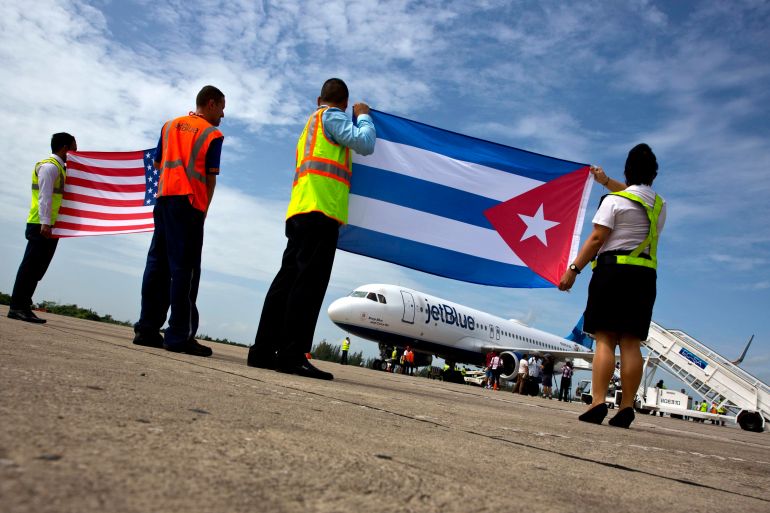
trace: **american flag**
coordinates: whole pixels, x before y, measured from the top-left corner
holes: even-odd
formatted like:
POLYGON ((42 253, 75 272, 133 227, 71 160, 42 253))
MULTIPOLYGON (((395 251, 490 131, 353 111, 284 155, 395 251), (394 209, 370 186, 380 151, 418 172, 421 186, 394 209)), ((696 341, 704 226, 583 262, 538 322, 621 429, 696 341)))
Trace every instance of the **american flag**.
POLYGON ((159 172, 153 166, 155 148, 149 150, 125 152, 69 152, 67 159, 67 174, 61 207, 53 229, 54 237, 70 237, 144 232, 154 230, 153 209, 157 199, 159 172))

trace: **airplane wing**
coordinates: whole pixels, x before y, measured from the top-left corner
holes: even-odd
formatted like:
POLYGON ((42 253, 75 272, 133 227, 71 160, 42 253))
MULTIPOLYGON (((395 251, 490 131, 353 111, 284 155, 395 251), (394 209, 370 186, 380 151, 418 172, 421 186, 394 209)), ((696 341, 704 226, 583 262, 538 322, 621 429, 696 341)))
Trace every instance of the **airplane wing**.
POLYGON ((528 348, 505 346, 490 344, 485 344, 482 348, 486 351, 497 351, 502 352, 507 351, 532 355, 542 356, 549 354, 553 356, 558 360, 573 359, 582 359, 588 361, 592 360, 594 356, 594 352, 589 352, 578 350, 571 351, 547 349, 543 348, 528 348))
POLYGON ((495 351, 502 352, 507 351, 531 355, 543 356, 546 354, 550 354, 560 361, 568 359, 581 359, 585 361, 591 361, 595 353, 586 351, 578 344, 574 344, 574 350, 569 351, 565 350, 557 350, 542 348, 509 346, 493 344, 492 342, 470 337, 464 337, 459 341, 458 346, 468 348, 475 348, 476 351, 484 353, 491 351, 495 351))

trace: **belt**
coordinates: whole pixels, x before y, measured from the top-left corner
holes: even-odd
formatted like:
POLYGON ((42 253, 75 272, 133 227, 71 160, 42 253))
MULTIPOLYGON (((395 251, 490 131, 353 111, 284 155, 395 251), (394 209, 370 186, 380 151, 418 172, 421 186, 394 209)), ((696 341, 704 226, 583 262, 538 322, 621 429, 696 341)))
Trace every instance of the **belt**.
MULTIPOLYGON (((631 254, 633 250, 614 250, 601 253, 596 258, 596 265, 617 264, 617 260, 615 257, 619 255, 627 255, 631 254)), ((648 254, 642 253, 637 256, 648 260, 652 259, 648 254)))

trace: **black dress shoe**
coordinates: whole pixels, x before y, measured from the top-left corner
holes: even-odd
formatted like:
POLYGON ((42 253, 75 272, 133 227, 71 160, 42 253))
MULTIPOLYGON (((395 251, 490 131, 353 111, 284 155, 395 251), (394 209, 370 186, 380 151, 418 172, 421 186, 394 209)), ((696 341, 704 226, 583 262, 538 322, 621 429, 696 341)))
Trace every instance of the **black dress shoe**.
POLYGON ((308 360, 304 358, 304 357, 292 363, 283 363, 279 362, 276 367, 276 370, 283 373, 298 375, 299 376, 325 380, 333 380, 333 374, 321 370, 313 366, 308 360))
POLYGON ((7 317, 13 319, 19 320, 32 323, 41 324, 46 323, 47 321, 38 317, 30 310, 9 309, 7 317))
POLYGON ((277 366, 277 359, 274 352, 255 350, 251 348, 248 354, 247 361, 247 366, 252 367, 275 370, 277 366))
POLYGON ((579 416, 579 421, 597 424, 601 424, 608 413, 608 409, 606 404, 603 403, 590 409, 579 416))
POLYGON ((630 406, 619 411, 613 418, 608 421, 608 424, 614 427, 624 428, 628 429, 631 423, 634 421, 635 417, 634 409, 630 406))
POLYGON ((191 339, 186 342, 181 344, 169 345, 164 342, 163 347, 167 350, 172 352, 183 353, 203 357, 210 357, 213 353, 212 349, 199 343, 195 339, 191 339))
POLYGON ((135 336, 133 340, 133 344, 149 347, 158 348, 163 348, 164 341, 163 336, 159 333, 144 333, 136 332, 135 336))

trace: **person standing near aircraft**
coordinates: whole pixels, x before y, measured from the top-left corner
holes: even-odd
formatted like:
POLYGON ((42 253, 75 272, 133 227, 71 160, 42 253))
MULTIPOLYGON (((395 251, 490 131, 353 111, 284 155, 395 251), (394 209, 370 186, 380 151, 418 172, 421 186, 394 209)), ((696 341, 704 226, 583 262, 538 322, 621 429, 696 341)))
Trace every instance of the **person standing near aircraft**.
POLYGON ((499 390, 499 381, 502 369, 502 361, 497 351, 495 351, 491 360, 490 361, 490 367, 492 371, 493 390, 499 390))
POLYGON ((527 355, 523 355, 519 362, 516 387, 517 392, 522 395, 527 393, 526 385, 528 377, 528 366, 527 355))
POLYGON ((541 361, 535 354, 528 360, 528 379, 527 381, 529 390, 527 390, 527 394, 535 396, 539 394, 541 378, 541 361))
POLYGON ((567 360, 562 368, 562 375, 560 383, 559 393, 558 400, 561 401, 570 402, 570 394, 573 372, 573 362, 567 360))
POLYGON ((485 388, 489 389, 492 388, 493 375, 491 367, 491 363, 492 359, 495 355, 495 351, 489 351, 485 357, 485 380, 486 378, 485 388))
POLYGON ((205 357, 211 356, 212 349, 195 341, 199 318, 196 303, 200 278, 204 223, 213 195, 219 170, 223 135, 217 128, 224 116, 225 96, 218 88, 208 85, 202 88, 196 98, 196 111, 169 121, 164 124, 155 154, 155 167, 160 173, 157 202, 153 211, 154 231, 147 257, 141 292, 141 315, 134 327, 135 335, 134 344, 153 347, 163 347, 167 350, 205 357), (170 307, 168 327, 162 337, 160 331, 170 307))
POLYGON ((44 276, 51 262, 58 244, 58 238, 52 238, 52 228, 56 221, 62 200, 66 176, 67 151, 77 151, 76 139, 71 135, 65 132, 52 134, 51 142, 52 155, 36 163, 32 175, 32 198, 25 231, 27 242, 25 252, 18 270, 11 297, 10 306, 7 317, 28 322, 41 324, 47 322, 32 313, 32 297, 39 282, 44 276))
POLYGON ((361 155, 369 155, 374 151, 376 132, 366 103, 353 104, 355 123, 345 116, 349 95, 347 85, 341 79, 331 78, 324 83, 317 101, 318 108, 308 119, 297 143, 295 172, 291 198, 286 216, 285 232, 288 240, 280 268, 267 293, 254 343, 249 351, 247 362, 249 366, 273 369, 283 372, 313 378, 331 380, 334 376, 311 365, 303 355, 311 349, 313 335, 333 265, 340 225, 347 222, 350 181, 352 174, 351 150, 361 155))
POLYGON ((350 347, 350 338, 346 336, 343 340, 341 346, 341 358, 340 365, 346 365, 348 360, 348 354, 350 347))
POLYGON ((543 395, 544 398, 552 399, 553 374, 554 370, 554 365, 555 363, 552 355, 546 353, 542 366, 542 373, 543 395))
POLYGON ((406 346, 403 355, 403 374, 408 375, 413 375, 414 368, 413 367, 414 358, 414 354, 410 346, 406 346))
POLYGON ((656 276, 658 238, 665 222, 665 202, 651 187, 658 170, 657 158, 647 144, 639 144, 630 150, 625 165, 625 184, 609 178, 600 167, 591 167, 594 178, 613 193, 604 197, 593 220, 594 229, 560 280, 559 289, 565 291, 572 287, 578 274, 595 258, 595 266, 589 287, 587 304, 584 316, 584 331, 595 336, 596 344, 592 375, 593 402, 589 410, 578 417, 582 421, 600 424, 608 412, 604 402, 615 361, 615 347, 620 346, 622 400, 619 411, 609 422, 611 426, 628 428, 634 419, 633 402, 642 377, 643 364, 639 341, 647 339, 656 293, 656 276))

